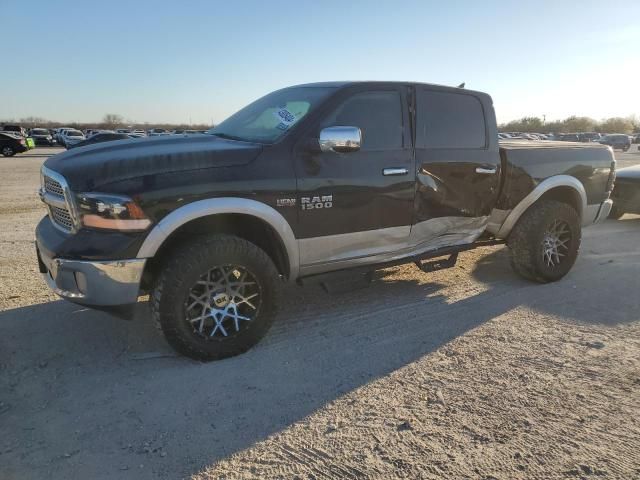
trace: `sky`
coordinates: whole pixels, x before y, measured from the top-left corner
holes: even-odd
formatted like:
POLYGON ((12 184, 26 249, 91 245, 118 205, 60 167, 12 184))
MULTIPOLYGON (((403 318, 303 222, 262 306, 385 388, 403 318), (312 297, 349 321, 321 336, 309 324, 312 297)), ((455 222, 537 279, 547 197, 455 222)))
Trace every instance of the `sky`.
POLYGON ((277 88, 308 82, 336 80, 401 80, 453 85, 466 82, 466 88, 488 92, 493 97, 498 121, 504 122, 524 116, 545 116, 548 121, 578 114, 597 118, 640 115, 640 0, 467 1, 457 0, 349 1, 135 0, 124 1, 0 0, 4 62, 0 72, 0 121, 35 116, 56 121, 99 122, 106 113, 117 113, 130 122, 216 124, 249 102, 277 88))

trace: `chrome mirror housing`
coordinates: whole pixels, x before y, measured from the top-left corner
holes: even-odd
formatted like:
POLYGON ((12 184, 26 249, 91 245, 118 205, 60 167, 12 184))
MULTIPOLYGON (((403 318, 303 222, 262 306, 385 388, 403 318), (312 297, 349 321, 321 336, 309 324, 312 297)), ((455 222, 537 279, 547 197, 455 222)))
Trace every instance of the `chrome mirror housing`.
POLYGON ((319 144, 322 152, 332 152, 345 153, 358 151, 361 146, 362 137, 360 128, 351 126, 333 126, 322 129, 319 136, 319 144))

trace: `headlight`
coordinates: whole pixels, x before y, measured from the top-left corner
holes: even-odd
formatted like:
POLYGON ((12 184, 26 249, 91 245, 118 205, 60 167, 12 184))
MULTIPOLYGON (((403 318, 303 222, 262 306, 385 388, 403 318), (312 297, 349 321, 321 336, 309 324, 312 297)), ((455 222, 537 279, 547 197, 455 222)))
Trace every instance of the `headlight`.
POLYGON ((142 231, 147 229, 151 225, 151 221, 147 218, 145 214, 135 201, 129 197, 125 196, 99 193, 81 193, 77 195, 77 203, 80 220, 83 226, 91 228, 116 230, 127 231, 142 231))

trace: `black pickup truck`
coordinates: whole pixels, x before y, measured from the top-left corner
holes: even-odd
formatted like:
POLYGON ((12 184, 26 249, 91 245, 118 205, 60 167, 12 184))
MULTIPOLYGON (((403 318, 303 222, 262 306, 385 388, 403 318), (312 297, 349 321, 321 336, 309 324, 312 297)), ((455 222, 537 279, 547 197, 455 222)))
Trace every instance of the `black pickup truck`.
POLYGON ((403 82, 338 82, 302 85, 278 90, 248 105, 204 135, 127 140, 79 148, 52 157, 43 164, 40 194, 49 211, 36 228, 39 267, 50 287, 63 298, 85 305, 103 307, 134 303, 141 294, 149 293, 152 312, 170 344, 181 353, 200 359, 219 359, 246 351, 265 334, 275 318, 280 282, 331 281, 331 276, 349 269, 368 270, 413 261, 426 272, 454 265, 458 252, 489 243, 507 242, 515 272, 533 281, 548 282, 562 278, 577 260, 582 227, 608 218, 616 163, 611 148, 593 144, 516 141, 499 144, 492 99, 484 93, 455 88, 403 82))

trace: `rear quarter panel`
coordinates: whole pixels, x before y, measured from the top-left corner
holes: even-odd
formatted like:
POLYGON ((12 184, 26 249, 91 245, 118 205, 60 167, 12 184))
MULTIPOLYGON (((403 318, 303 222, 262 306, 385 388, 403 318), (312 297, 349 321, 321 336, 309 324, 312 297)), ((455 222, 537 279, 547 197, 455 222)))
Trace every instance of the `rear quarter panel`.
POLYGON ((607 184, 612 166, 615 162, 613 154, 609 148, 598 145, 594 145, 542 142, 529 142, 518 144, 514 143, 501 144, 500 153, 503 164, 503 184, 496 208, 503 210, 511 210, 541 182, 546 179, 558 175, 569 175, 579 180, 584 187, 587 197, 587 205, 599 204, 608 197, 607 184))

